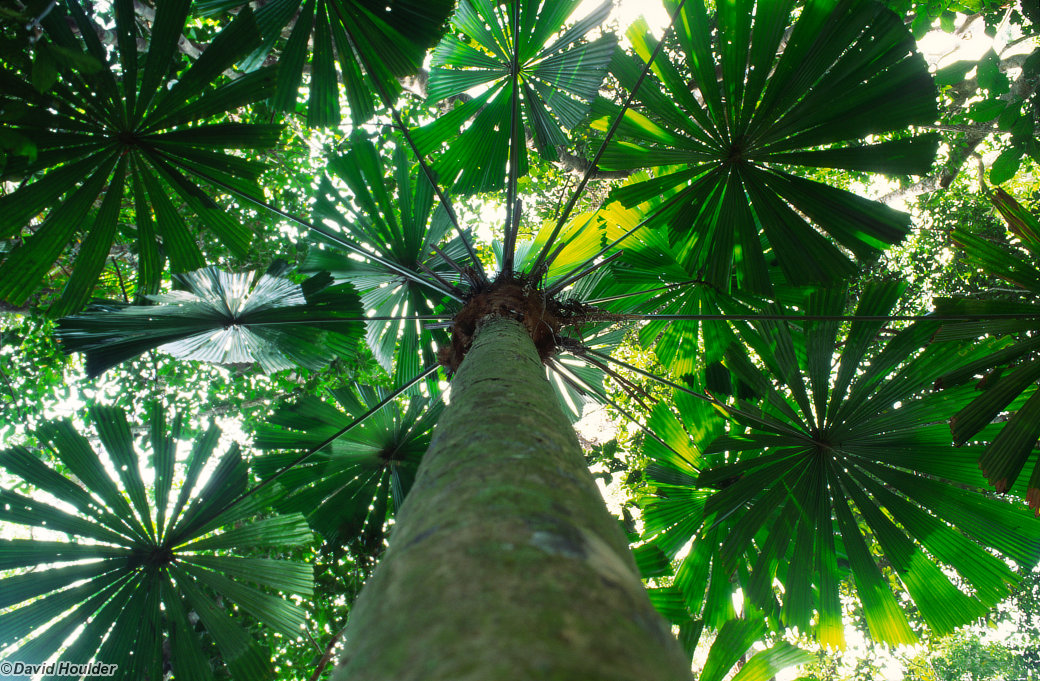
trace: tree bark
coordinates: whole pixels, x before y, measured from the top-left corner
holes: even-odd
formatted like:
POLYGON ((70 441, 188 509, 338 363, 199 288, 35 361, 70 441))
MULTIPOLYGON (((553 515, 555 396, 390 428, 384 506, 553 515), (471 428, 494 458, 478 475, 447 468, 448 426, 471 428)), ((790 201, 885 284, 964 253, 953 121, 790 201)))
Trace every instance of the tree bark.
POLYGON ((334 678, 341 681, 578 681, 690 680, 690 666, 668 626, 650 605, 619 523, 609 514, 582 457, 575 433, 557 404, 532 340, 516 320, 488 316, 478 328, 473 345, 452 382, 450 403, 440 420, 413 487, 399 512, 388 550, 351 611, 345 634, 346 649, 334 678))

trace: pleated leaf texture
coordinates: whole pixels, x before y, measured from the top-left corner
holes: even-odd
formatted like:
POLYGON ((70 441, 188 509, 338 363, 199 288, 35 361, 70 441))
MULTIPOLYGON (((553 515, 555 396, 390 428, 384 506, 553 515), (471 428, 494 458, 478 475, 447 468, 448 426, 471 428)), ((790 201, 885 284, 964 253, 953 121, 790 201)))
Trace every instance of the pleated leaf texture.
POLYGON ((387 392, 367 385, 333 389, 330 400, 315 396, 304 396, 297 403, 279 408, 266 423, 258 427, 254 439, 256 446, 267 452, 256 459, 255 470, 262 480, 272 476, 299 458, 299 452, 314 449, 346 428, 336 439, 300 464, 280 475, 277 481, 285 493, 277 505, 282 511, 304 513, 313 528, 334 545, 351 545, 368 554, 381 552, 385 538, 387 520, 399 509, 411 487, 420 462, 429 444, 433 426, 443 410, 439 396, 428 398, 411 395, 406 406, 397 399, 377 409, 387 392))
MULTIPOLYGON (((618 247, 623 254, 608 265, 608 272, 592 302, 609 310, 621 313, 675 315, 724 315, 755 314, 763 303, 759 297, 740 290, 725 291, 706 280, 698 259, 699 245, 693 240, 670 243, 666 230, 654 229, 644 225, 664 199, 656 198, 638 206, 626 208, 619 202, 612 202, 600 210, 605 239, 609 242, 623 238, 618 247)), ((644 348, 653 348, 659 362, 674 376, 684 376, 720 362, 724 352, 737 339, 730 327, 736 322, 706 319, 676 320, 675 319, 648 320, 638 331, 640 343, 644 348)), ((769 274, 774 283, 774 299, 790 304, 801 304, 804 293, 786 284, 778 267, 770 265, 769 274)), ((646 177, 641 172, 629 180, 637 182, 646 177)))
POLYGON ((265 273, 229 273, 212 266, 173 277, 185 289, 148 296, 156 305, 129 306, 111 303, 99 303, 80 314, 61 319, 56 333, 68 353, 85 352, 88 375, 96 376, 126 360, 156 348, 179 359, 221 364, 258 363, 266 373, 298 366, 316 370, 337 357, 353 357, 364 328, 361 301, 350 285, 333 285, 329 274, 318 274, 300 284, 280 276, 288 267, 278 262, 265 273))
MULTIPOLYGON (((725 364, 763 397, 761 402, 718 403, 706 415, 723 410, 729 417, 728 433, 689 432, 694 450, 659 448, 647 476, 659 489, 646 525, 669 556, 693 539, 693 548, 680 565, 674 582, 697 604, 706 597, 705 570, 736 576, 754 607, 788 625, 815 632, 822 644, 842 645, 844 633, 839 588, 844 578, 851 578, 872 638, 889 643, 911 643, 918 638, 906 617, 903 597, 913 602, 927 626, 941 636, 981 616, 1011 592, 1018 579, 1001 555, 1027 570, 1040 559, 1040 524, 1024 509, 986 495, 976 462, 982 446, 952 447, 945 421, 974 398, 971 386, 936 391, 933 383, 953 366, 966 366, 1000 349, 1002 342, 927 344, 940 322, 919 322, 896 333, 881 346, 876 342, 884 321, 852 321, 844 332, 839 321, 767 322, 755 324, 761 342, 755 344, 765 369, 755 367, 744 352, 726 352, 725 364)), ((884 317, 893 309, 903 287, 895 284, 871 284, 863 290, 855 315, 884 317)), ((835 289, 810 296, 807 315, 843 315, 845 291, 835 289)))
POLYGON ((44 532, 47 538, 0 540, 0 569, 11 572, 0 581, 0 645, 6 658, 40 662, 51 657, 77 664, 93 659, 117 666, 115 679, 161 679, 170 670, 174 678, 194 681, 219 678, 272 679, 267 642, 255 640, 251 624, 215 604, 223 599, 270 630, 295 639, 305 622, 305 612, 279 594, 313 595, 312 566, 268 556, 311 544, 312 534, 301 515, 270 515, 254 497, 227 508, 247 488, 247 472, 236 444, 220 455, 217 450, 220 431, 214 426, 194 439, 188 454, 181 446, 181 418, 176 417, 168 433, 162 411, 154 408, 146 439, 150 455, 138 450, 123 410, 95 405, 89 412, 107 458, 67 421, 47 423, 37 434, 53 453, 53 461, 21 446, 0 452, 0 466, 32 488, 29 497, 9 489, 0 490, 0 520, 44 532), (227 669, 213 669, 214 656, 227 669))
POLYGON ((25 184, 0 200, 0 238, 12 239, 33 223, 33 233, 5 256, 0 267, 0 298, 18 306, 25 302, 71 243, 77 243, 71 276, 49 314, 56 317, 76 312, 88 301, 120 232, 131 234, 137 254, 136 293, 157 293, 166 259, 172 272, 185 272, 205 266, 192 224, 205 228, 235 255, 244 256, 252 238, 252 230, 213 201, 212 181, 260 196, 256 181, 264 165, 230 151, 269 148, 279 140, 279 125, 242 123, 230 120, 227 113, 271 95, 274 84, 274 69, 263 69, 220 84, 220 75, 261 41, 252 13, 246 10, 219 33, 189 67, 180 67, 177 48, 190 4, 189 0, 172 0, 159 4, 145 54, 137 52, 142 37, 131 0, 115 1, 115 49, 107 49, 98 38, 99 29, 77 0, 56 5, 42 20, 49 41, 81 62, 94 64, 97 68, 64 71, 47 94, 36 91, 29 75, 0 69, 0 94, 10 131, 31 142, 34 154, 9 157, 0 178, 25 184))
MULTIPOLYGON (((382 151, 392 159, 390 178, 386 176, 381 152, 368 138, 354 137, 348 153, 328 160, 329 174, 322 178, 314 208, 315 220, 335 225, 341 234, 381 255, 382 259, 419 274, 424 266, 448 283, 457 284, 460 277, 434 249, 438 249, 454 262, 465 262, 468 253, 460 237, 450 235, 451 224, 443 207, 434 208, 434 192, 428 180, 409 163, 406 149, 400 143, 382 151), (346 195, 335 186, 333 178, 346 185, 346 195)), ((363 307, 379 317, 405 317, 428 314, 449 304, 440 292, 403 276, 375 261, 360 261, 331 242, 310 250, 301 269, 308 272, 330 271, 336 280, 350 283, 360 292, 363 307)), ((424 329, 416 320, 380 320, 366 321, 366 339, 377 361, 399 384, 414 377, 421 368, 436 361, 433 339, 442 347, 449 342, 445 331, 424 329)))
POLYGON ((413 133, 417 144, 426 154, 443 150, 433 167, 441 180, 462 195, 504 187, 513 122, 519 127, 518 168, 521 176, 527 173, 528 159, 523 130, 529 130, 540 156, 550 161, 558 158, 557 147, 568 143, 566 132, 581 124, 606 74, 606 69, 617 42, 610 34, 589 42, 585 37, 607 17, 611 3, 606 3, 568 27, 564 25, 581 0, 518 0, 499 4, 486 0, 460 0, 450 25, 458 34, 447 34, 433 52, 427 97, 434 102, 461 95, 476 87, 487 88, 413 133), (520 28, 514 37, 514 16, 520 28))
POLYGON ((944 376, 941 380, 943 386, 959 385, 983 373, 984 380, 977 383, 977 397, 952 418, 951 427, 955 443, 959 445, 981 439, 979 433, 1005 412, 1010 414, 997 436, 989 439, 985 451, 979 458, 979 467, 999 493, 1021 488, 1023 470, 1030 471, 1024 491, 1028 505, 1040 514, 1040 453, 1037 448, 1040 431, 1040 358, 1035 354, 1040 345, 1040 273, 1036 263, 1040 253, 1040 221, 1002 189, 994 188, 991 200, 1005 220, 1016 243, 1012 245, 998 244, 974 234, 963 225, 955 229, 951 237, 963 250, 967 260, 991 274, 1007 281, 1019 289, 1021 295, 1011 300, 940 299, 935 302, 937 311, 951 314, 1018 315, 1018 319, 1008 317, 969 322, 952 322, 943 326, 937 337, 951 339, 973 339, 984 335, 1008 338, 1009 346, 975 364, 944 376))
MULTIPOLYGON (((276 107, 292 112, 296 111, 305 69, 309 66, 309 74, 306 116, 308 126, 325 127, 338 125, 342 119, 339 86, 342 82, 351 122, 356 125, 369 121, 379 106, 395 99, 401 90, 398 79, 416 74, 421 70, 427 49, 441 37, 453 5, 452 0, 269 0, 256 9, 256 20, 263 37, 262 43, 246 57, 241 65, 248 70, 263 64, 275 47, 279 48, 277 85, 272 102, 276 107)), ((199 0, 197 10, 206 15, 250 5, 240 0, 199 0)))
MULTIPOLYGON (((656 177, 616 190, 613 196, 628 207, 658 196, 666 197, 650 224, 667 228, 671 242, 694 241, 693 264, 707 282, 727 293, 732 287, 751 294, 771 293, 770 265, 777 264, 790 284, 803 285, 840 280, 859 271, 852 257, 866 262, 907 235, 910 216, 810 178, 818 168, 901 175, 926 173, 934 158, 939 136, 898 137, 867 144, 863 139, 934 121, 937 116, 936 89, 910 34, 895 14, 870 0, 772 0, 717 3, 716 21, 709 19, 703 0, 686 0, 675 23, 675 32, 637 90, 638 79, 658 42, 640 21, 627 32, 637 56, 616 54, 610 69, 625 89, 635 91, 635 97, 599 165, 614 170, 653 168, 656 177)), ((607 131, 619 113, 620 106, 600 98, 593 104, 592 128, 607 131)))

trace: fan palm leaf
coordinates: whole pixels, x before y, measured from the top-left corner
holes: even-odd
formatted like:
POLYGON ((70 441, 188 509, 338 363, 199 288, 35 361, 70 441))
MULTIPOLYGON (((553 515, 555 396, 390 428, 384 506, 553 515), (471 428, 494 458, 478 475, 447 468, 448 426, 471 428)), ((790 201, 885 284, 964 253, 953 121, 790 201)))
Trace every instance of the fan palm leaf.
POLYGON ((1040 515, 1040 458, 1036 457, 1037 442, 1040 434, 1040 358, 1036 355, 1040 344, 1036 334, 1040 315, 1040 270, 1034 262, 1040 251, 1040 222, 1001 188, 996 188, 990 198, 1019 242, 1013 247, 995 244, 961 227, 954 230, 951 237, 964 251, 967 259, 991 274, 1006 280, 1020 289, 1024 297, 1019 300, 994 300, 942 299, 936 301, 937 312, 950 314, 1011 315, 1021 318, 992 319, 979 322, 954 322, 944 326, 937 337, 951 339, 976 338, 984 334, 993 336, 1016 335, 1019 340, 975 365, 942 377, 942 384, 948 386, 962 383, 979 373, 1015 362, 1014 368, 1006 372, 992 371, 980 387, 981 393, 950 420, 954 443, 960 445, 973 439, 1002 412, 1010 411, 1011 415, 979 459, 979 465, 989 482, 1001 493, 1013 487, 1030 460, 1034 458, 1025 493, 1028 504, 1040 515))
POLYGON ((215 679, 207 639, 213 643, 231 674, 238 678, 272 678, 268 654, 242 624, 213 603, 214 597, 229 599, 248 614, 285 636, 297 636, 306 619, 302 609, 272 594, 280 592, 309 596, 312 591, 312 567, 291 561, 235 554, 241 546, 279 550, 309 545, 312 537, 301 515, 255 517, 262 507, 255 497, 237 505, 231 503, 245 491, 248 474, 236 444, 218 455, 219 430, 213 427, 196 439, 186 460, 178 451, 181 418, 176 417, 168 435, 162 410, 153 410, 148 439, 150 457, 137 450, 126 415, 118 408, 95 406, 89 412, 111 466, 68 421, 47 423, 38 434, 67 472, 60 472, 23 446, 0 451, 0 465, 33 488, 32 499, 9 489, 1 490, 0 520, 53 533, 54 539, 7 539, 0 541, 0 568, 15 571, 1 581, 0 647, 7 658, 16 645, 19 659, 43 661, 52 657, 77 663, 93 658, 116 666, 118 679, 162 678, 166 656, 176 679, 215 679), (204 634, 201 638, 189 618, 197 616, 204 634), (167 641, 172 649, 167 657, 162 651, 167 641))
MULTIPOLYGON (((306 66, 310 65, 306 113, 308 126, 333 126, 340 123, 341 117, 337 72, 344 89, 352 123, 357 126, 371 118, 382 97, 396 97, 401 89, 398 79, 416 74, 421 70, 427 49, 440 38, 453 4, 450 0, 273 0, 262 5, 255 13, 264 41, 243 63, 247 69, 264 63, 276 45, 280 45, 278 80, 272 103, 283 110, 295 111, 306 66)), ((197 3, 200 13, 209 14, 249 5, 241 0, 202 0, 197 3)))
MULTIPOLYGON (((701 525, 695 508, 665 536, 672 545, 726 527, 716 546, 720 563, 730 575, 739 563, 751 566, 744 588, 755 606, 804 631, 815 628, 822 643, 840 644, 843 638, 838 583, 848 574, 854 582, 872 637, 895 644, 916 639, 895 593, 909 597, 928 626, 941 635, 983 614, 1010 591, 1017 578, 1007 565, 982 546, 1028 566, 1040 560, 1040 525, 1012 506, 983 495, 974 461, 981 447, 951 448, 945 436, 945 420, 971 400, 970 389, 935 391, 932 385, 950 366, 967 365, 999 349, 1000 342, 967 346, 940 342, 924 348, 939 322, 918 323, 895 334, 880 351, 871 348, 884 322, 855 320, 840 337, 838 321, 806 321, 797 329, 780 322, 755 325, 769 352, 760 355, 768 370, 763 374, 741 353, 727 352, 726 364, 764 397, 761 404, 715 405, 731 418, 730 430, 702 450, 707 464, 699 471, 698 486, 716 490, 703 503, 701 525), (784 585, 782 594, 773 593, 774 579, 784 585), (953 582, 946 572, 951 568, 963 581, 953 582), (959 585, 969 585, 974 593, 965 593, 959 585)), ((863 290, 856 316, 884 316, 895 306, 902 286, 876 283, 863 290)), ((837 316, 845 309, 844 292, 814 293, 807 308, 808 315, 837 316)))
MULTIPOLYGON (((349 152, 328 162, 329 175, 322 180, 314 210, 315 219, 334 224, 354 241, 392 263, 419 276, 424 268, 450 285, 457 284, 460 275, 445 258, 454 263, 465 262, 467 248, 460 237, 445 241, 450 222, 444 207, 434 208, 434 193, 429 181, 408 163, 405 149, 398 144, 392 149, 393 173, 386 179, 380 152, 372 142, 362 137, 355 137, 349 152), (331 177, 341 181, 348 190, 346 196, 334 186, 331 177)), ((443 331, 427 330, 413 317, 446 311, 453 302, 431 287, 420 284, 420 277, 407 278, 376 263, 360 261, 339 250, 332 243, 331 247, 312 248, 301 269, 310 272, 329 271, 337 280, 350 282, 360 293, 363 306, 380 319, 367 322, 367 341, 377 361, 400 384, 416 375, 422 366, 428 366, 435 361, 434 341, 442 346, 446 343, 443 331)))
MULTIPOLYGON (((599 166, 608 169, 658 168, 658 177, 617 190, 615 197, 628 207, 662 194, 668 199, 649 225, 668 225, 670 240, 692 242, 692 260, 706 281, 726 292, 732 286, 749 293, 766 294, 772 289, 767 264, 775 260, 788 281, 798 285, 838 280, 857 272, 846 252, 865 260, 906 236, 910 217, 845 191, 792 173, 792 166, 901 174, 927 172, 939 139, 934 135, 864 144, 863 138, 933 121, 937 115, 935 90, 926 65, 899 18, 878 3, 854 0, 823 0, 807 3, 744 0, 719 4, 715 22, 708 17, 703 0, 687 0, 675 21, 675 57, 658 56, 645 80, 638 78, 658 43, 640 21, 627 32, 638 57, 616 53, 610 69, 625 88, 634 91, 637 107, 628 109, 599 166), (783 30, 796 15, 790 35, 783 30)), ((619 107, 599 99, 593 107, 593 128, 606 129, 619 107)))
POLYGON ((255 437, 256 447, 269 452, 257 458, 255 468, 260 478, 269 478, 297 459, 299 450, 310 450, 322 444, 346 425, 357 423, 329 445, 281 475, 278 480, 285 492, 279 504, 283 511, 305 513, 312 527, 333 544, 356 542, 371 552, 382 548, 386 522, 401 505, 411 486, 420 461, 429 444, 432 428, 444 407, 437 398, 410 397, 407 406, 392 401, 370 415, 371 407, 387 396, 385 390, 367 386, 332 390, 333 402, 307 395, 294 404, 282 407, 264 424, 258 427, 255 437))
POLYGON ((173 277, 186 289, 147 297, 159 304, 144 307, 99 303, 81 314, 61 319, 56 333, 67 352, 85 352, 88 375, 95 376, 120 363, 156 347, 178 358, 226 364, 256 361, 268 373, 296 366, 318 369, 337 357, 355 356, 364 318, 360 299, 349 285, 333 285, 329 274, 318 274, 299 285, 280 276, 288 267, 281 261, 262 274, 253 273, 231 274, 212 266, 173 277))
POLYGON ((245 10, 212 41, 195 63, 184 69, 170 68, 189 7, 189 0, 165 1, 157 12, 147 53, 138 55, 138 29, 131 1, 116 2, 116 63, 97 38, 96 26, 76 0, 57 5, 42 21, 50 40, 62 49, 102 65, 96 72, 79 70, 63 73, 50 92, 41 95, 24 77, 5 70, 0 73, 0 97, 4 103, 22 101, 21 114, 7 125, 36 146, 36 156, 10 157, 0 179, 23 179, 23 187, 0 199, 0 238, 14 238, 37 216, 47 213, 38 227, 0 262, 0 298, 17 305, 24 303, 71 241, 79 243, 72 274, 50 314, 58 316, 75 312, 87 302, 122 224, 130 223, 138 255, 138 293, 157 292, 165 256, 174 272, 186 272, 206 264, 182 213, 184 209, 235 254, 244 254, 251 239, 250 229, 224 212, 190 176, 199 174, 216 178, 233 187, 259 193, 255 182, 263 166, 229 151, 273 147, 281 133, 278 125, 238 123, 227 119, 227 112, 270 95, 274 72, 265 68, 214 88, 210 83, 261 40, 251 13, 245 10), (133 207, 128 218, 124 217, 124 201, 133 207))
POLYGON ((702 452, 716 438, 725 432, 724 422, 712 413, 715 408, 705 400, 695 397, 692 392, 676 391, 672 399, 675 411, 665 401, 656 404, 647 421, 647 429, 655 436, 644 438, 642 450, 647 462, 645 478, 651 492, 639 500, 644 520, 641 550, 657 549, 666 561, 682 555, 675 570, 673 584, 667 589, 687 613, 685 621, 676 621, 680 628, 680 637, 691 656, 704 626, 718 631, 735 618, 734 601, 740 581, 734 579, 732 567, 723 564, 719 552, 721 541, 731 529, 732 521, 726 520, 715 527, 701 533, 704 507, 712 491, 698 488, 697 479, 705 463, 702 452))
MULTIPOLYGON (((709 646, 698 679, 718 681, 728 676, 736 665, 740 665, 731 679, 766 681, 783 669, 810 662, 815 655, 781 640, 767 649, 754 651, 752 646, 764 639, 769 626, 763 615, 753 609, 739 617, 730 606, 705 611, 708 621, 701 617, 691 617, 683 591, 676 583, 671 586, 648 588, 648 594, 656 609, 667 619, 679 628, 679 638, 688 657, 694 662, 697 647, 706 626, 717 633, 709 646)), ((667 558, 662 555, 660 559, 649 558, 658 547, 651 542, 636 548, 635 555, 644 578, 670 573, 667 558), (653 562, 651 572, 645 569, 653 562)), ((725 587, 721 592, 731 596, 732 590, 725 587)))
MULTIPOLYGON (((564 130, 571 130, 580 125, 603 80, 616 40, 611 34, 587 43, 584 38, 605 19, 611 6, 607 3, 564 30, 565 22, 580 4, 579 0, 519 0, 498 4, 485 0, 461 0, 450 25, 465 38, 449 34, 434 49, 427 97, 434 102, 461 95, 478 86, 486 89, 433 122, 413 132, 416 143, 426 154, 446 147, 434 165, 435 172, 457 192, 465 194, 502 188, 505 183, 514 101, 541 157, 551 160, 559 158, 555 148, 568 142, 564 130), (514 11, 519 30, 515 36, 512 28, 514 11)), ((528 163, 525 145, 516 148, 519 175, 525 174, 528 163)))

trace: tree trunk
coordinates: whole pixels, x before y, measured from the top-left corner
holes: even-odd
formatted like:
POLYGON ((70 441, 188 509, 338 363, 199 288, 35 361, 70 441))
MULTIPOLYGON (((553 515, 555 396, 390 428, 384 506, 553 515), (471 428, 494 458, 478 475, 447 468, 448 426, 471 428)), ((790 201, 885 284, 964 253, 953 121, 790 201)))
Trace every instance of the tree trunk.
POLYGON ((488 316, 479 327, 473 345, 452 382, 450 404, 442 416, 413 487, 399 513, 388 550, 351 611, 345 634, 346 649, 334 678, 343 681, 636 681, 690 680, 690 666, 664 620, 651 607, 619 524, 609 513, 587 469, 574 432, 557 403, 531 339, 521 325, 512 319, 488 316))

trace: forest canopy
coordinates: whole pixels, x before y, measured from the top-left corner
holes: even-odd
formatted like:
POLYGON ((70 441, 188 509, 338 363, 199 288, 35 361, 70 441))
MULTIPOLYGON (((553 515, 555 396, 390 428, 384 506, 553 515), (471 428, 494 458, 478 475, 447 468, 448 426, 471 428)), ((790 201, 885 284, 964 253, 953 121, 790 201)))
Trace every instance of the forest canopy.
POLYGON ((919 645, 903 657, 908 675, 944 674, 971 654, 973 624, 1014 621, 1021 634, 995 646, 1037 674, 1038 623, 1021 615, 1035 603, 1040 552, 1040 154, 1035 131, 1040 112, 1040 6, 1029 0, 672 0, 636 19, 628 3, 563 0, 59 0, 15 0, 0 10, 0 663, 110 663, 124 679, 648 678, 763 679, 810 661, 812 678, 840 678, 829 656, 866 637, 880 645, 919 645))

